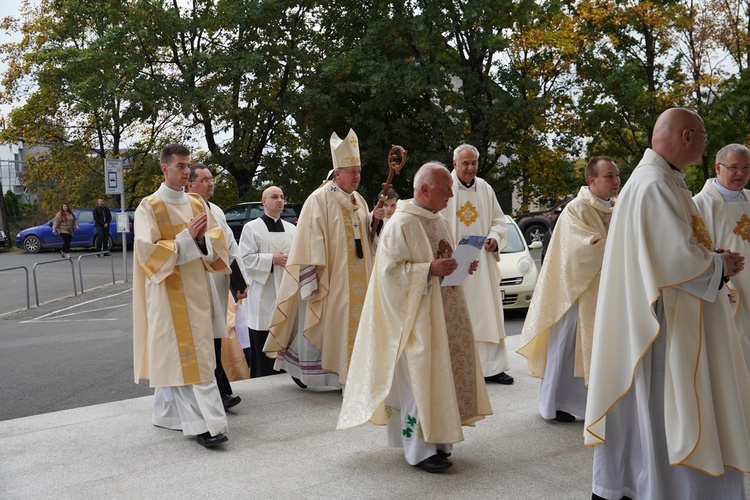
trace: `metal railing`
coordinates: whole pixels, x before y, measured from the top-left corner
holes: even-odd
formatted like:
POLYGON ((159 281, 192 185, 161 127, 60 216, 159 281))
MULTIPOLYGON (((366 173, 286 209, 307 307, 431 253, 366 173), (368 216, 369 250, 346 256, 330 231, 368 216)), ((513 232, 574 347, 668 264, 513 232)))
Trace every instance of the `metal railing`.
POLYGON ((75 276, 75 271, 73 262, 69 259, 61 259, 35 263, 32 269, 33 278, 35 291, 36 305, 39 308, 39 302, 38 287, 36 273, 36 268, 41 265, 54 264, 62 262, 68 262, 71 267, 72 280, 74 292, 74 295, 77 296, 77 290, 75 276))
POLYGON ((99 256, 104 256, 109 259, 111 268, 112 280, 112 285, 116 284, 113 259, 109 251, 101 251, 103 252, 98 252, 80 255, 77 260, 78 260, 78 264, 80 284, 81 293, 84 294, 84 288, 82 266, 81 260, 86 257, 99 256))
MULTIPOLYGON (((0 272, 14 270, 18 269, 22 269, 25 271, 26 283, 26 295, 27 309, 30 309, 30 295, 29 276, 29 272, 27 266, 16 266, 12 267, 0 269, 0 272)), ((37 300, 37 306, 38 304, 38 298, 37 300)))

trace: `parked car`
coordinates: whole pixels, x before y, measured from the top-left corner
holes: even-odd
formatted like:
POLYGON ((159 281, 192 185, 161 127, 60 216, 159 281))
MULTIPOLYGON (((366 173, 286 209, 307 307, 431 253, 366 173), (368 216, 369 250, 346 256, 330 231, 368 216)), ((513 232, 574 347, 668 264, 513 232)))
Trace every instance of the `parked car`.
MULTIPOLYGON (((59 234, 52 234, 53 219, 46 223, 20 231, 16 239, 16 246, 23 249, 29 253, 37 253, 44 249, 62 249, 63 241, 59 234)), ((87 208, 73 210, 80 228, 75 233, 71 242, 71 248, 95 247, 97 238, 96 226, 93 217, 93 209, 87 208)), ((109 248, 113 249, 118 246, 122 247, 122 234, 117 232, 116 218, 120 209, 111 209, 112 215, 112 222, 109 227, 109 248)), ((134 242, 133 223, 134 212, 127 212, 130 220, 129 232, 126 240, 129 245, 134 242)))
POLYGON ((5 247, 9 245, 9 238, 1 228, 0 230, 0 247, 5 247))
MULTIPOLYGON (((226 217, 227 223, 233 232, 235 240, 239 242, 244 225, 248 222, 262 216, 264 212, 261 202, 242 202, 228 208, 224 212, 226 217)), ((296 225, 302 205, 286 203, 281 215, 281 219, 296 225)))
POLYGON ((522 235, 520 229, 513 219, 506 215, 507 229, 507 243, 505 248, 501 251, 500 260, 498 264, 501 278, 500 285, 503 305, 503 309, 523 309, 529 307, 538 276, 537 267, 529 250, 541 248, 542 244, 540 241, 535 241, 528 245, 522 235))
POLYGON ((549 230, 567 204, 575 197, 569 196, 552 207, 548 210, 541 211, 527 212, 518 215, 514 218, 527 243, 530 244, 535 241, 542 241, 546 232, 549 230))

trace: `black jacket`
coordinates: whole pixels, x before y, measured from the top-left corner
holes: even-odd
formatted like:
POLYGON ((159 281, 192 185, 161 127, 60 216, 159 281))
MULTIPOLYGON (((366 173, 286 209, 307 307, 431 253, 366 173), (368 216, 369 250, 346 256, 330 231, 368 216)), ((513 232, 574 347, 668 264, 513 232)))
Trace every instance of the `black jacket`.
POLYGON ((93 217, 95 222, 97 226, 102 226, 111 222, 112 218, 111 213, 109 208, 105 206, 98 206, 93 209, 93 217))

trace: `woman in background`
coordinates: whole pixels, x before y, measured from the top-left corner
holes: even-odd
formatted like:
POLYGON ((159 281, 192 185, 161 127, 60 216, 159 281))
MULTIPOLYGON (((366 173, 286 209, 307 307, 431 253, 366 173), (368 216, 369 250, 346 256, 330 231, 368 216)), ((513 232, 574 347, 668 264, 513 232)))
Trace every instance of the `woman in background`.
POLYGON ((63 247, 60 253, 61 257, 70 258, 70 244, 76 229, 80 229, 75 216, 70 210, 67 204, 63 203, 60 208, 60 211, 55 215, 52 232, 55 234, 59 233, 63 240, 63 247))

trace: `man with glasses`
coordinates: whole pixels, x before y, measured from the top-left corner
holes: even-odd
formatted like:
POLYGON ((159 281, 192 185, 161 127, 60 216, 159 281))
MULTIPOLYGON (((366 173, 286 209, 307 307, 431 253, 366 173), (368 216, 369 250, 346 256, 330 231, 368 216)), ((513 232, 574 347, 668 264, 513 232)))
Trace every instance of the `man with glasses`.
MULTIPOLYGON (((227 274, 212 274, 212 308, 213 312, 212 317, 214 329, 214 342, 216 361, 216 380, 221 396, 224 409, 228 410, 241 402, 240 396, 234 395, 228 378, 222 364, 222 344, 228 337, 226 322, 231 277, 227 274)), ((245 273, 239 248, 227 223, 223 210, 208 199, 213 196, 215 183, 211 172, 207 166, 201 163, 197 163, 190 166, 190 172, 187 187, 187 192, 198 194, 206 203, 210 211, 223 231, 226 242, 230 266, 234 262, 238 263, 232 268, 232 272, 241 274, 245 284, 249 281, 245 273)), ((247 290, 236 292, 234 299, 239 300, 247 297, 247 290)))
POLYGON ((687 109, 675 108, 663 112, 655 122, 651 144, 619 195, 610 224, 603 261, 594 330, 584 435, 586 445, 594 446, 592 498, 689 499, 744 499, 744 479, 740 471, 750 471, 750 377, 742 354, 724 282, 744 270, 744 258, 735 252, 716 250, 684 180, 684 168, 700 163, 705 147, 705 126, 699 115, 687 109))
MULTIPOLYGON (((715 163, 716 178, 707 180, 701 192, 695 196, 694 200, 703 219, 716 249, 725 249, 730 248, 746 256, 750 254, 750 191, 744 188, 750 178, 750 149, 741 144, 728 144, 717 152, 715 163)), ((746 362, 750 368, 750 273, 742 273, 732 279, 728 286, 737 291, 735 299, 738 309, 735 319, 746 362)))

